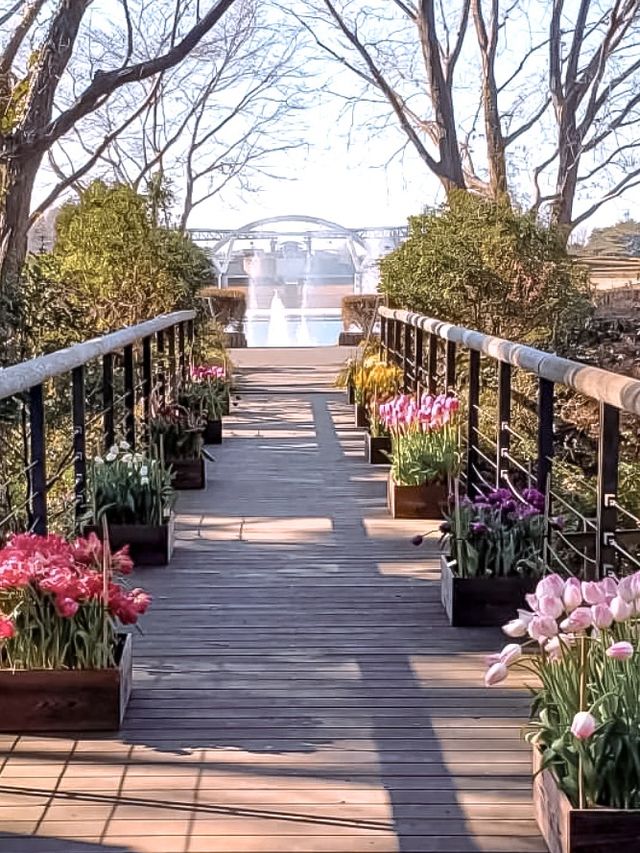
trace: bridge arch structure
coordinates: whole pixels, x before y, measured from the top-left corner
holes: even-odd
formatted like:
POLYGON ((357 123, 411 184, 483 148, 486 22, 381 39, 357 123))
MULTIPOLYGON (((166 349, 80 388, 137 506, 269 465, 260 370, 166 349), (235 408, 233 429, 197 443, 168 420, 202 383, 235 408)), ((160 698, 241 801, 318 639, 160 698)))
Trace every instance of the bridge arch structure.
POLYGON ((332 221, 317 217, 299 214, 290 214, 256 220, 235 229, 199 228, 188 229, 191 237, 205 248, 217 272, 219 287, 225 287, 228 283, 228 274, 235 247, 239 241, 257 241, 261 240, 282 241, 288 237, 305 243, 310 255, 313 248, 313 242, 337 239, 344 240, 354 269, 354 292, 362 292, 367 271, 373 267, 377 259, 399 245, 407 237, 407 230, 404 226, 349 228, 332 221))

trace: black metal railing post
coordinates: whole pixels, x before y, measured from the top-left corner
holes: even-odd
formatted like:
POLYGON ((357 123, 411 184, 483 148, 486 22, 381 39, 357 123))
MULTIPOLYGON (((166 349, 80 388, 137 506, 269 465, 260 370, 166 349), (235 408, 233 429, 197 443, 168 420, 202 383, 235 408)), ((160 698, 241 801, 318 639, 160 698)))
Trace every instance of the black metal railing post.
POLYGON ((163 330, 156 333, 156 343, 157 365, 158 372, 157 375, 157 380, 158 396, 163 406, 166 402, 166 378, 165 347, 165 334, 163 330))
POLYGON ((415 347, 414 352, 414 363, 415 367, 414 384, 413 390, 419 395, 424 384, 423 362, 424 360, 424 333, 422 328, 418 327, 415 330, 414 343, 415 347))
POLYGON ((29 470, 30 486, 30 528, 35 534, 47 535, 47 493, 45 420, 43 386, 37 385, 29 389, 30 454, 30 466, 29 470))
POLYGON ((428 340, 428 380, 427 385, 429 394, 435 394, 437 390, 437 378, 438 356, 438 340, 437 336, 430 332, 428 340))
POLYGON ((615 552, 613 544, 617 522, 618 466, 619 460, 620 426, 620 414, 618 409, 605 403, 600 403, 598 456, 596 556, 596 565, 587 562, 585 567, 587 579, 594 579, 604 576, 613 569, 615 552))
POLYGON ((103 356, 102 363, 102 392, 103 414, 103 440, 105 449, 111 448, 115 441, 115 423, 114 400, 113 369, 113 353, 108 353, 103 356))
POLYGON ((135 375, 134 352, 133 345, 124 346, 124 397, 125 419, 125 437, 132 449, 135 449, 136 440, 135 417, 135 375))
POLYGON ((193 319, 187 321, 187 332, 188 354, 188 361, 189 371, 194 365, 194 354, 195 332, 195 327, 193 319))
POLYGON ((412 327, 407 324, 403 324, 402 351, 403 390, 408 394, 411 390, 411 355, 413 347, 412 336, 412 327))
POLYGON ((380 316, 380 334, 381 348, 382 352, 385 362, 389 362, 388 353, 388 325, 387 318, 383 316, 380 316))
POLYGON ((153 386, 152 342, 151 336, 146 336, 142 342, 142 384, 143 406, 144 430, 145 441, 150 441, 151 402, 153 386))
POLYGON ((511 395, 511 365, 505 362, 499 362, 498 369, 498 405, 496 479, 496 487, 504 485, 508 470, 508 464, 507 457, 510 447, 511 395))
POLYGON ((178 326, 178 355, 180 374, 182 382, 186 381, 188 377, 186 355, 185 326, 184 322, 180 322, 178 326))
POLYGON ((456 362, 457 348, 455 342, 448 340, 446 344, 446 357, 445 380, 445 391, 448 393, 455 391, 456 381, 456 362))
POLYGON ((540 377, 538 392, 537 470, 536 475, 536 483, 538 490, 545 494, 547 493, 552 467, 552 458, 554 454, 553 438, 554 434, 553 424, 554 414, 554 382, 540 377))
POLYGON ((175 326, 171 326, 166 330, 168 345, 169 390, 170 399, 177 403, 178 391, 178 382, 176 368, 176 343, 175 326))
POLYGON ((74 470, 75 480, 75 514, 77 521, 86 512, 87 465, 86 460, 85 369, 83 365, 72 369, 72 405, 73 427, 74 470))
POLYGON ((471 499, 477 495, 478 478, 477 474, 478 458, 478 432, 480 388, 480 353, 472 349, 469 354, 469 380, 468 403, 467 436, 467 462, 466 466, 467 494, 471 499))

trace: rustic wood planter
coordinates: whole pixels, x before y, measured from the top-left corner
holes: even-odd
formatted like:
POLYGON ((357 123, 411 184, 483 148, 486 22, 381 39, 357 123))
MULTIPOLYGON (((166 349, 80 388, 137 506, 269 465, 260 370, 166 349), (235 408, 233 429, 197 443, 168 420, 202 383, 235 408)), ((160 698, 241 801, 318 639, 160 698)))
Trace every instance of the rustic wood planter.
POLYGON ((365 436, 365 456, 368 462, 375 465, 390 464, 391 442, 390 436, 381 436, 373 437, 367 432, 365 436))
POLYGON ((567 797, 559 788, 551 770, 547 769, 540 772, 542 758, 539 749, 533 749, 533 797, 536 820, 550 853, 610 853, 617 850, 624 853, 640 850, 640 810, 621 810, 601 808, 589 809, 574 808, 567 797))
POLYGON ((2 712, 0 716, 0 732, 20 733, 31 732, 53 733, 61 732, 115 731, 120 728, 130 696, 132 681, 132 634, 121 634, 116 655, 117 665, 112 669, 91 670, 0 670, 0 695, 2 699, 2 712))
POLYGON ((367 429, 369 425, 369 414, 366 406, 358 403, 354 403, 354 419, 355 427, 358 428, 367 429))
MULTIPOLYGON (((112 551, 118 550, 128 544, 131 558, 136 566, 159 566, 168 564, 173 552, 175 533, 175 518, 173 513, 164 525, 109 524, 109 540, 112 551)), ((102 539, 102 528, 94 526, 87 528, 87 532, 94 532, 102 539)))
POLYGON ((223 332, 223 340, 225 348, 247 348, 247 340, 244 332, 234 331, 223 332))
POLYGON ((338 341, 338 346, 353 347, 357 346, 364 340, 365 336, 362 331, 340 331, 338 341))
POLYGON ((190 460, 167 460, 173 471, 172 485, 175 490, 195 490, 204 489, 206 486, 205 463, 204 459, 201 455, 199 458, 190 460))
POLYGON ((420 486, 405 486, 399 485, 394 481, 390 470, 387 485, 387 508, 393 518, 416 519, 438 519, 442 517, 442 504, 447 500, 447 488, 445 484, 431 483, 426 483, 420 486))
POLYGON ((205 427, 203 431, 204 444, 222 444, 222 419, 213 420, 207 419, 205 427))
POLYGON ((516 577, 500 577, 496 578, 480 577, 460 577, 455 572, 456 564, 451 562, 447 556, 441 554, 441 600, 451 625, 455 627, 498 627, 516 617, 516 610, 524 606, 525 595, 534 591, 537 583, 535 579, 516 577))

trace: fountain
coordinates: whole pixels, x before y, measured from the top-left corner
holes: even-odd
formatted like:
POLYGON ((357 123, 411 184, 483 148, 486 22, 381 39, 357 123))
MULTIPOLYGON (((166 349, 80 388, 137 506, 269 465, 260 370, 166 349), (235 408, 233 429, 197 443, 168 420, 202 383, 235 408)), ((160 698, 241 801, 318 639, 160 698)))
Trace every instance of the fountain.
POLYGON ((292 346, 294 343, 290 338, 284 303, 280 297, 279 291, 275 288, 270 305, 266 347, 285 347, 292 346))

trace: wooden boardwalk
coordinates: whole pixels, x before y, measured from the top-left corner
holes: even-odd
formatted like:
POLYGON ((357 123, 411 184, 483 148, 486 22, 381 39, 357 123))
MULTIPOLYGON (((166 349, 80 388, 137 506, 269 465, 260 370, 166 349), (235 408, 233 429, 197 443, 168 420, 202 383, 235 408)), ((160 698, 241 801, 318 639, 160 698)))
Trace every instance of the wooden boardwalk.
POLYGON ((206 491, 181 495, 178 549, 170 568, 140 570, 135 579, 154 593, 154 604, 135 643, 135 688, 123 731, 116 737, 0 737, 0 853, 280 853, 472 853, 536 853, 545 849, 531 817, 529 751, 520 741, 519 728, 526 715, 526 696, 511 688, 488 691, 482 687, 483 654, 501 642, 495 631, 449 629, 438 602, 436 548, 416 550, 409 543, 415 524, 389 520, 384 509, 384 472, 362 462, 362 435, 353 429, 350 408, 326 383, 333 371, 330 350, 317 371, 311 353, 271 355, 273 373, 259 368, 256 352, 243 354, 247 390, 227 425, 224 445, 216 450, 206 491))

